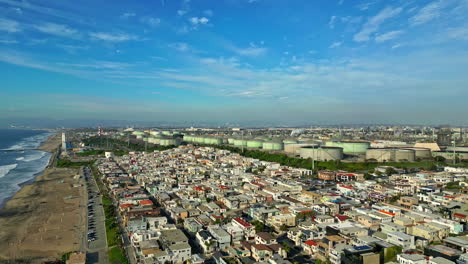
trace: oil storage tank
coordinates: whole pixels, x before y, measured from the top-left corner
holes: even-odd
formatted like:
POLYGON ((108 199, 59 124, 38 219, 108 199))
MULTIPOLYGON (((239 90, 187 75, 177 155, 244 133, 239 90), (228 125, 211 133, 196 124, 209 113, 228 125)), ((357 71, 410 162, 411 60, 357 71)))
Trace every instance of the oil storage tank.
POLYGON ((400 162, 404 162, 408 161, 409 162, 413 162, 416 160, 415 155, 415 150, 411 149, 396 149, 395 156, 395 161, 400 162))
POLYGON ((299 142, 295 139, 291 138, 286 138, 288 139, 284 139, 283 142, 285 146, 291 144, 296 144, 299 142))
POLYGON ((368 149, 366 153, 366 160, 374 160, 380 162, 414 162, 415 160, 415 151, 411 149, 389 148, 379 148, 377 149, 368 149))
POLYGON ((283 143, 281 141, 277 141, 273 140, 271 141, 263 142, 262 147, 263 149, 268 150, 273 150, 277 151, 279 150, 283 150, 283 143))
POLYGON ((289 144, 285 144, 284 147, 284 151, 291 154, 298 155, 300 154, 300 151, 301 147, 312 146, 316 148, 317 148, 320 146, 314 142, 315 143, 305 143, 289 144))
POLYGON ((328 141, 324 144, 327 146, 335 147, 339 147, 343 148, 343 153, 352 155, 365 154, 366 150, 370 148, 370 142, 362 141, 328 141))
POLYGON ((234 146, 241 147, 247 147, 247 140, 243 139, 235 139, 234 142, 234 146))
POLYGON ((419 148, 413 147, 411 148, 403 148, 405 149, 414 150, 415 154, 416 161, 417 160, 425 160, 432 159, 432 153, 430 149, 426 148, 419 148))
POLYGON ((317 148, 313 146, 305 146, 300 148, 300 157, 305 159, 309 158, 313 158, 316 160, 322 161, 341 160, 343 157, 343 148, 339 147, 322 146, 317 148))
POLYGON ((237 139, 234 137, 228 137, 228 144, 233 145, 234 145, 234 141, 237 139))
POLYGON ((264 141, 262 140, 254 139, 252 140, 248 140, 247 143, 247 147, 250 148, 262 148, 263 144, 264 141))
POLYGON ((161 138, 160 141, 160 145, 163 146, 170 146, 177 145, 177 140, 173 138, 161 138))

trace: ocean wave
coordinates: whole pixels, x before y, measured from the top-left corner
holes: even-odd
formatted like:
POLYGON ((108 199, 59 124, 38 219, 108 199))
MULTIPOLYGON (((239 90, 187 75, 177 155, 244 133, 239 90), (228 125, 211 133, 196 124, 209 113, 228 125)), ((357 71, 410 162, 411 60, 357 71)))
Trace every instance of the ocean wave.
POLYGON ((51 133, 45 133, 37 135, 36 135, 29 137, 23 139, 15 144, 4 150, 14 150, 31 149, 35 149, 39 147, 47 138, 47 137, 51 135, 51 133))
POLYGON ((45 156, 46 152, 40 151, 35 151, 34 153, 30 155, 26 155, 26 156, 23 161, 26 162, 32 161, 40 159, 45 156))
POLYGON ((16 160, 21 161, 25 159, 25 157, 20 157, 16 158, 16 160))
POLYGON ((0 178, 4 177, 6 175, 12 170, 16 168, 18 164, 9 164, 11 165, 6 165, 0 166, 0 178))

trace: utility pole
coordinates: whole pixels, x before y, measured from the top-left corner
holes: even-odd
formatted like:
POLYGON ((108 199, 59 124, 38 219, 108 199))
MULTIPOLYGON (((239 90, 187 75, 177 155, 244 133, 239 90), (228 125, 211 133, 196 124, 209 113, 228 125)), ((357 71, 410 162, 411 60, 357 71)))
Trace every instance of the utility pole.
POLYGON ((312 172, 314 175, 315 165, 315 145, 312 145, 313 152, 312 153, 312 172))
POLYGON ((241 141, 242 139, 241 150, 243 154, 244 152, 244 143, 243 134, 243 130, 241 130, 241 141))
POLYGON ((456 140, 453 140, 453 165, 457 164, 456 163, 456 140))

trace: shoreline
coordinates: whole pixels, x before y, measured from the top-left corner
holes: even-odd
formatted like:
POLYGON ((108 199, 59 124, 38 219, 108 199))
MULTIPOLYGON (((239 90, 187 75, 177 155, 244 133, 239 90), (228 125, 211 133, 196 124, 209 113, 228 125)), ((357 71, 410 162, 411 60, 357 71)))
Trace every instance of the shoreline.
POLYGON ((54 144, 51 142, 55 139, 52 138, 58 134, 58 133, 51 132, 54 134, 49 135, 41 144, 41 145, 34 149, 34 150, 47 152, 51 154, 48 161, 47 166, 42 170, 32 175, 32 178, 23 182, 21 182, 16 185, 20 187, 20 188, 17 192, 12 195, 12 196, 0 203, 0 210, 2 210, 10 200, 26 186, 34 183, 39 176, 44 173, 44 171, 50 167, 51 163, 51 162, 56 154, 57 149, 56 151, 51 150, 49 145, 54 144))
POLYGON ((4 260, 28 260, 32 263, 39 263, 48 258, 56 259, 66 252, 80 250, 83 231, 82 220, 84 201, 84 187, 73 187, 77 182, 83 186, 82 181, 74 178, 79 172, 79 168, 57 168, 54 163, 57 157, 61 140, 60 133, 56 132, 49 136, 36 150, 52 153, 44 170, 35 174, 31 179, 18 184, 21 188, 0 207, 0 249, 0 262, 4 260))

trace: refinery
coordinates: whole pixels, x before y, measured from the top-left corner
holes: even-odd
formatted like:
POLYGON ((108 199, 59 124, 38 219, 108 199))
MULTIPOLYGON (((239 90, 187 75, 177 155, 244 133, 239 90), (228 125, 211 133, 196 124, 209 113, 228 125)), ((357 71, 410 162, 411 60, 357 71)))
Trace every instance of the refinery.
POLYGON ((435 156, 448 160, 468 160, 468 151, 466 129, 445 127, 367 127, 361 128, 323 127, 297 129, 287 128, 187 128, 181 129, 131 128, 109 131, 108 135, 123 140, 147 146, 174 146, 191 144, 195 145, 218 146, 228 146, 248 150, 256 150, 268 152, 285 154, 291 157, 324 161, 365 162, 412 162, 428 160, 433 160, 435 156))

